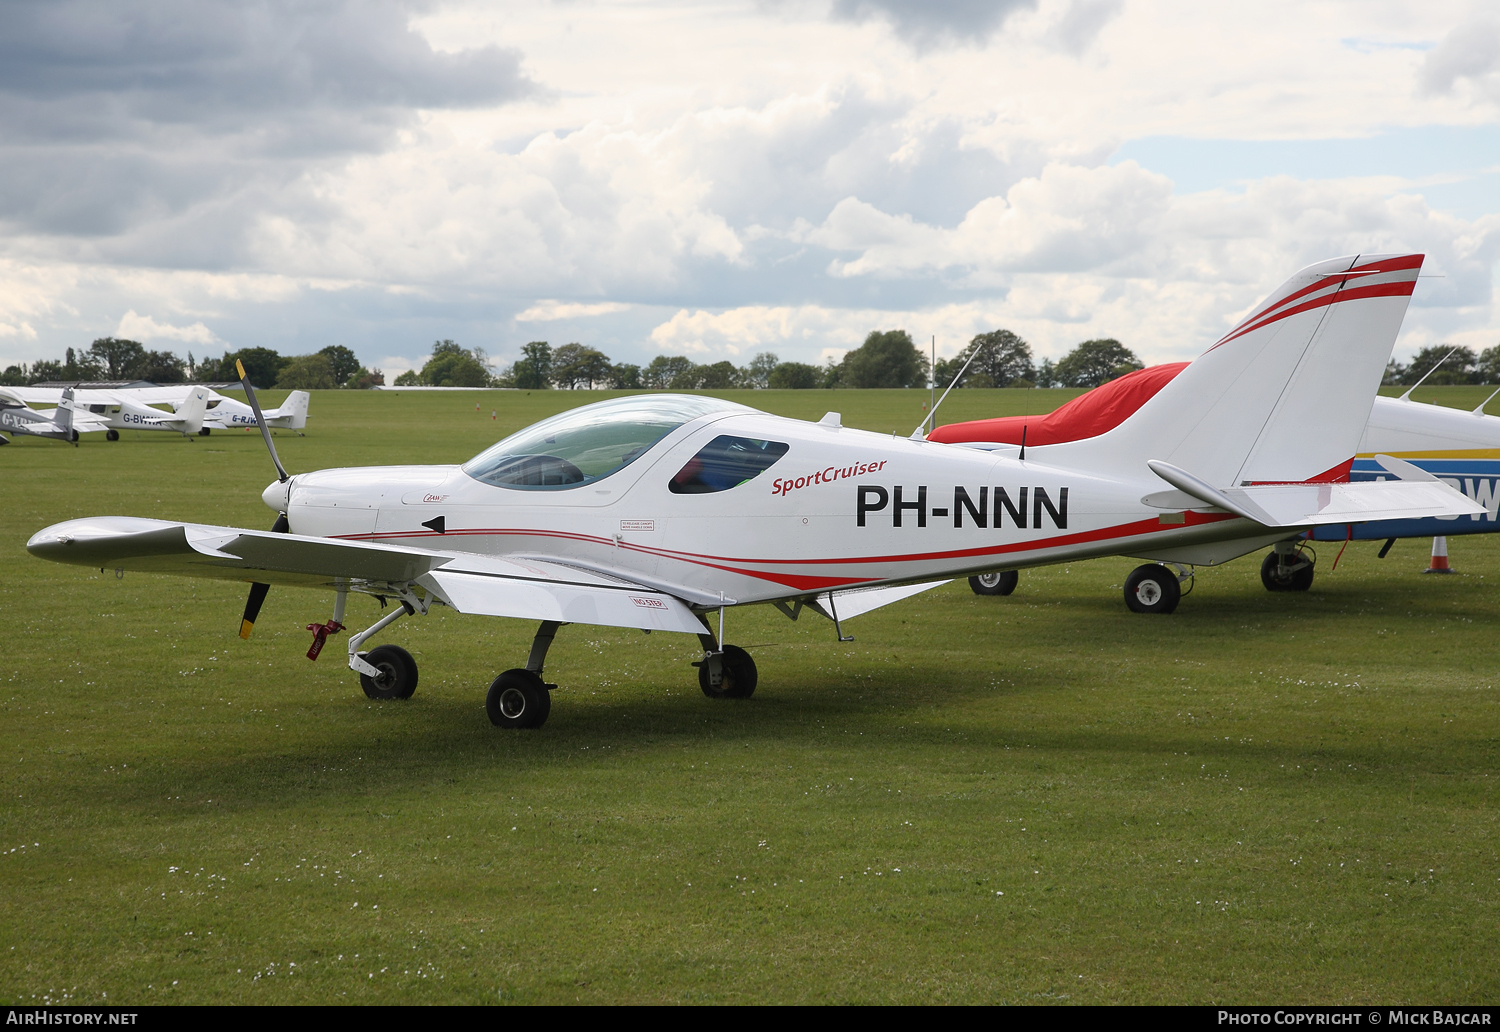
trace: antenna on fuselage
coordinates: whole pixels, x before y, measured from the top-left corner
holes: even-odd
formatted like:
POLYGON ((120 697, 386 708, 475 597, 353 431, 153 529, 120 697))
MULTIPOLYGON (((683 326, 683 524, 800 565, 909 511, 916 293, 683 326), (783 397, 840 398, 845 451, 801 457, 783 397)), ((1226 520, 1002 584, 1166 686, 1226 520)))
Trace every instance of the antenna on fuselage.
POLYGON ((1397 399, 1401 401, 1408 400, 1413 391, 1419 386, 1449 358, 1459 349, 1455 347, 1447 354, 1430 368, 1417 382, 1397 399))
POLYGON ((1024 423, 1020 446, 1020 450, 1018 458, 1020 462, 1025 460, 1026 440, 1028 426, 1024 423))
MULTIPOLYGON (((915 428, 911 436, 913 438, 919 438, 924 425, 931 421, 931 425, 935 429, 935 413, 938 408, 961 379, 964 373, 977 355, 982 352, 989 342, 985 342, 973 352, 945 391, 944 395, 933 404, 927 418, 915 428)), ((935 393, 935 381, 932 387, 935 393)), ((935 356, 935 336, 934 339, 934 352, 935 356)))

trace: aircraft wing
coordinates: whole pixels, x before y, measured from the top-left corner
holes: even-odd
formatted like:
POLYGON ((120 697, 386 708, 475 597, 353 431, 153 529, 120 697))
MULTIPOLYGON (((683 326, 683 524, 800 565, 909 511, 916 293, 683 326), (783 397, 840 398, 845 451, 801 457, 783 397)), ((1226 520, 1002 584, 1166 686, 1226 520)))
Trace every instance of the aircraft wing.
POLYGON ((92 517, 60 523, 35 534, 26 546, 37 557, 82 566, 164 573, 235 581, 387 593, 399 586, 416 584, 461 613, 699 633, 705 626, 685 603, 671 594, 621 579, 539 559, 506 559, 401 546, 127 517, 92 517))

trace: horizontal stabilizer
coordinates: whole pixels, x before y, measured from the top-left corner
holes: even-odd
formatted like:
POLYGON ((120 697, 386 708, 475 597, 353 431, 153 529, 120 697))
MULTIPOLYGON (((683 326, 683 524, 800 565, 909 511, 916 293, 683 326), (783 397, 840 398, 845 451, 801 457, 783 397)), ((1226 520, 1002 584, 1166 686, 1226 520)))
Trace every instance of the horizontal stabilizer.
POLYGON ((1380 482, 1263 485, 1227 489, 1223 492, 1236 507, 1264 514, 1256 520, 1268 526, 1286 527, 1449 516, 1474 515, 1488 510, 1439 481, 1384 481, 1380 482))

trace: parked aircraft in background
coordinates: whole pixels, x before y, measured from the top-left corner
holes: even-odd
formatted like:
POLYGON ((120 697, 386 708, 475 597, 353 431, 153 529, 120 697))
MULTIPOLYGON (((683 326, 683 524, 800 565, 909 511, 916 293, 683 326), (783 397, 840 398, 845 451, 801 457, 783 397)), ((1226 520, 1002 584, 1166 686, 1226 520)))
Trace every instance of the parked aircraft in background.
MULTIPOLYGON (((744 649, 724 643, 726 609, 767 602, 795 620, 805 607, 839 621, 959 575, 1123 553, 1182 562, 1219 562, 1321 524, 1475 513, 1476 504, 1400 459, 1381 458, 1395 481, 1333 484, 1321 471, 1348 467, 1422 263, 1421 255, 1381 255, 1326 261, 1297 273, 1242 323, 1109 432, 1084 440, 995 452, 843 428, 835 412, 814 423, 779 417, 707 396, 645 395, 600 402, 554 416, 512 435, 460 466, 400 466, 286 474, 265 424, 260 427, 279 476, 261 495, 278 516, 270 532, 118 516, 76 519, 40 530, 26 546, 37 557, 85 566, 160 572, 252 583, 240 631, 247 638, 272 583, 334 591, 333 619, 311 626, 315 659, 328 635, 343 629, 349 592, 401 605, 348 641, 348 661, 370 698, 409 698, 419 677, 412 655, 395 645, 360 648, 397 619, 443 603, 459 612, 540 620, 527 664, 496 676, 485 700, 491 721, 505 727, 539 727, 552 706, 542 666, 557 629, 570 622, 695 634, 700 642, 699 687, 712 698, 748 698, 759 682, 755 662, 744 649)), ((1151 564, 1128 580, 1136 604, 1149 610, 1175 600, 1176 575, 1151 564)))
MULTIPOLYGON (((258 424, 252 407, 244 402, 210 391, 209 410, 204 423, 205 429, 255 429, 258 424)), ((307 421, 310 398, 308 391, 294 390, 288 394, 278 409, 263 410, 262 414, 269 428, 293 430, 301 437, 307 421)), ((186 399, 170 402, 176 410, 186 403, 186 399)))
MULTIPOLYGON (((213 429, 255 428, 257 423, 249 405, 198 385, 171 385, 162 387, 92 389, 75 389, 75 407, 81 417, 86 411, 93 429, 104 429, 108 441, 118 440, 120 430, 168 430, 207 436, 213 429), (169 413, 153 405, 169 404, 173 411, 169 413)), ((305 427, 310 397, 306 391, 292 391, 281 407, 264 413, 271 428, 300 432, 305 427)), ((32 404, 58 404, 64 391, 60 388, 31 387, 5 388, 17 399, 32 404)))
MULTIPOLYGON (((1496 532, 1500 524, 1500 418, 1484 415, 1484 402, 1471 412, 1411 401, 1410 390, 1399 399, 1376 397, 1353 461, 1328 472, 1331 481, 1383 481, 1392 476, 1375 457, 1382 454, 1404 459, 1474 500, 1481 509, 1466 516, 1444 515, 1425 518, 1325 524, 1279 543, 1262 563, 1262 581, 1269 590, 1306 590, 1313 581, 1315 560, 1305 541, 1385 540, 1379 555, 1383 558, 1397 539, 1496 532)), ((997 448, 1019 445, 1024 433, 1030 442, 1052 443, 1090 438, 1120 424, 1188 367, 1188 363, 1172 363, 1135 371, 1081 395, 1047 415, 1002 417, 940 426, 928 438, 932 440, 997 448)), ((979 594, 1011 594, 1020 580, 1015 570, 993 571, 971 578, 971 587, 979 594)))
POLYGON ((56 410, 31 410, 19 393, 26 388, 0 387, 0 426, 18 433, 76 442, 82 433, 104 432, 108 440, 118 440, 119 429, 156 430, 192 435, 200 432, 205 412, 207 389, 194 388, 178 412, 171 413, 125 398, 88 401, 80 400, 71 388, 60 391, 56 410))
MULTIPOLYGON (((33 410, 8 387, 0 387, 0 428, 9 433, 49 438, 77 444, 81 430, 102 429, 102 426, 90 426, 87 422, 75 427, 71 391, 63 391, 58 408, 50 411, 33 410)), ((9 444, 9 439, 0 434, 0 444, 9 444)))

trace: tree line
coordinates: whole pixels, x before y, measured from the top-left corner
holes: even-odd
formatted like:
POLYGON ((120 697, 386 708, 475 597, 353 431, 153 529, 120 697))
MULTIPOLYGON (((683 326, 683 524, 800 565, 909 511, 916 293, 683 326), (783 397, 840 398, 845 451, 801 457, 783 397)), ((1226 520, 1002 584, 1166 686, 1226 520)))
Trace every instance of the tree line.
POLYGON ((158 384, 238 381, 236 361, 242 362, 254 386, 282 389, 362 389, 385 384, 382 372, 363 367, 351 349, 340 345, 328 346, 313 354, 284 357, 271 348, 251 347, 197 360, 190 351, 185 360, 168 351, 154 351, 133 340, 109 337, 96 339, 85 352, 67 348, 64 359, 7 366, 0 374, 0 384, 22 386, 43 382, 116 381, 143 380, 158 384))
POLYGON ((1061 360, 1035 363, 1030 345, 1008 329, 977 335, 956 357, 938 361, 935 370, 906 330, 872 331, 859 347, 824 365, 781 361, 774 352, 761 352, 742 368, 727 360, 701 365, 684 356, 658 356, 645 366, 614 362, 599 350, 574 342, 554 348, 546 341, 533 341, 522 347, 522 357, 499 374, 493 374, 482 349, 465 349, 450 340, 435 342, 432 356, 420 371, 410 370, 396 378, 395 386, 513 387, 523 389, 798 389, 927 387, 934 378, 938 387, 946 387, 963 371, 960 387, 1092 387, 1144 366, 1134 353, 1114 339, 1099 339, 1082 342, 1061 360))
POLYGON ((1387 386, 1412 386, 1426 375, 1425 385, 1483 384, 1500 384, 1500 345, 1486 349, 1476 355, 1471 348, 1440 345, 1421 349, 1407 365, 1393 359, 1389 362, 1382 383, 1387 386))
MULTIPOLYGON (((639 389, 672 390, 749 388, 794 389, 936 387, 945 388, 962 374, 959 388, 1028 387, 1091 388, 1144 366, 1136 355, 1114 338, 1084 340, 1061 359, 1036 362, 1030 344, 1012 331, 1000 329, 976 335, 955 357, 939 360, 934 368, 906 330, 871 331, 859 347, 823 365, 781 361, 773 352, 760 352, 743 367, 726 360, 701 365, 684 356, 658 356, 645 366, 613 362, 599 350, 574 342, 554 348, 546 341, 525 344, 520 360, 497 374, 483 348, 466 349, 451 340, 437 340, 422 370, 407 370, 394 380, 397 386, 511 387, 525 389, 639 389)), ((11 365, 0 374, 0 384, 137 379, 160 383, 237 381, 236 361, 242 361, 254 384, 281 389, 362 389, 385 384, 383 372, 362 367, 351 349, 335 344, 308 355, 284 356, 269 348, 254 347, 196 360, 190 351, 185 360, 170 352, 150 350, 136 341, 109 337, 96 339, 86 351, 67 350, 64 360, 11 365)), ((1411 385, 1435 367, 1428 384, 1500 384, 1500 344, 1476 354, 1471 348, 1425 347, 1406 365, 1393 359, 1386 368, 1385 385, 1411 385)))

